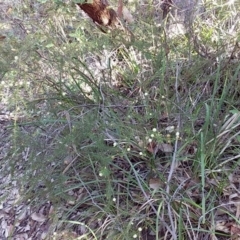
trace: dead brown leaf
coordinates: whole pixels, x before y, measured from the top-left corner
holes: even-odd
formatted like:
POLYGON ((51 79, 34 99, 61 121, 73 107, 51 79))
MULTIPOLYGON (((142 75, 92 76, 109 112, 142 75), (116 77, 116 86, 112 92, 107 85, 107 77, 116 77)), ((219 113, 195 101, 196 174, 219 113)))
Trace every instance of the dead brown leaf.
POLYGON ((33 220, 39 222, 44 222, 46 219, 46 217, 42 214, 35 212, 31 214, 32 221, 33 220))
POLYGON ((173 152, 173 148, 172 145, 167 143, 168 144, 164 143, 162 143, 158 145, 158 149, 165 153, 172 153, 173 152))
POLYGON ((6 37, 7 36, 0 35, 0 41, 4 40, 6 37))
POLYGON ((159 178, 153 178, 149 179, 149 187, 155 191, 157 191, 161 186, 161 182, 159 178))

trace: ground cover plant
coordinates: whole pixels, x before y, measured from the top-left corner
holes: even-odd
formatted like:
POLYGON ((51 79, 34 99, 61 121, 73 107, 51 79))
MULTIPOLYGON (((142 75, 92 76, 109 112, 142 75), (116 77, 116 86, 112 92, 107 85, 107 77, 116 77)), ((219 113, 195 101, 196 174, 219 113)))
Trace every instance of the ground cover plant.
POLYGON ((240 102, 240 52, 239 3, 232 1, 206 1, 192 5, 184 5, 184 1, 175 1, 164 18, 160 1, 134 1, 126 3, 131 21, 121 20, 123 25, 121 29, 107 28, 103 31, 75 5, 82 1, 36 1, 24 0, 13 3, 5 1, 1 10, 0 65, 0 84, 1 104, 8 123, 2 135, 1 175, 6 179, 1 195, 1 236, 11 239, 61 239, 237 239, 240 231, 239 218, 240 102), (17 189, 13 200, 7 200, 11 188, 17 189))

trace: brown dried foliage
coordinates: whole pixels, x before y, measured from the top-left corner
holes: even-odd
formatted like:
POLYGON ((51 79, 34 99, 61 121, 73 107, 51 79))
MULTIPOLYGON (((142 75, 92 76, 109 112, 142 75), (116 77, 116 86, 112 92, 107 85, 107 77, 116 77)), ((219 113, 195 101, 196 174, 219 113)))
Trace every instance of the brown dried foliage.
POLYGON ((77 4, 93 21, 94 22, 100 25, 108 27, 117 27, 118 23, 117 14, 110 6, 107 0, 94 0, 91 2, 88 0, 85 1, 85 2, 81 4, 79 3, 77 4))

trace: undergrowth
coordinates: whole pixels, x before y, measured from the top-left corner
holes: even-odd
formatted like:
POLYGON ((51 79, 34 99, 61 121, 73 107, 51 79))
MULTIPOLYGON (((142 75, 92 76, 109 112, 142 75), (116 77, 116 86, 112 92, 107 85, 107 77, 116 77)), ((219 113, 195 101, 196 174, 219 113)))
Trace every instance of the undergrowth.
POLYGON ((229 188, 238 183, 239 171, 240 119, 239 24, 238 3, 218 1, 214 4, 208 3, 204 5, 205 11, 194 18, 184 34, 169 34, 169 26, 175 20, 172 15, 159 24, 153 19, 137 19, 132 28, 135 38, 135 42, 128 42, 123 33, 117 34, 113 31, 107 34, 100 32, 87 17, 83 19, 75 9, 74 4, 38 3, 36 15, 29 1, 24 1, 22 7, 13 8, 12 16, 21 16, 22 35, 10 34, 6 40, 0 43, 1 65, 1 96, 4 102, 12 112, 12 147, 7 158, 13 179, 17 179, 23 200, 35 207, 50 203, 55 207, 51 216, 52 226, 49 231, 49 239, 59 239, 56 233, 65 230, 65 239, 69 239, 72 232, 83 239, 203 239, 211 238, 220 239, 230 239, 235 233, 223 230, 218 222, 227 220, 238 225, 238 217, 236 211, 235 190, 229 188), (24 13, 30 17, 25 19, 24 13))

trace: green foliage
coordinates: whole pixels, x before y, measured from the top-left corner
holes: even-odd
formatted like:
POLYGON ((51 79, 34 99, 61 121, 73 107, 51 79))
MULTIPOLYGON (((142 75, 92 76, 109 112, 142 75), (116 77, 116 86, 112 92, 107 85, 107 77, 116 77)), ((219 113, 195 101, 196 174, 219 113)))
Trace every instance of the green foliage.
POLYGON ((112 31, 107 34, 102 33, 89 19, 81 18, 75 8, 60 1, 39 1, 37 7, 37 18, 33 17, 36 9, 32 9, 29 1, 24 1, 23 8, 13 10, 14 14, 32 16, 31 21, 23 17, 22 24, 24 28, 23 36, 15 32, 4 43, 0 43, 0 56, 1 97, 14 116, 12 126, 12 147, 7 159, 13 179, 19 179, 18 183, 24 200, 29 200, 35 207, 50 201, 60 212, 61 217, 55 216, 53 223, 57 229, 72 229, 82 235, 86 234, 89 239, 145 239, 154 235, 158 240, 165 236, 174 239, 196 239, 195 236, 218 236, 214 227, 212 218, 221 202, 226 189, 230 185, 229 176, 238 164, 240 143, 239 136, 239 104, 239 54, 237 24, 237 5, 206 3, 205 12, 196 17, 184 34, 170 31, 170 27, 176 19, 168 18, 157 24, 153 12, 155 8, 150 2, 147 9, 136 11, 138 20, 131 26, 136 40, 130 42, 126 32, 112 31), (86 232, 77 230, 77 225, 86 226, 86 232), (150 183, 151 179, 156 182, 153 188, 150 183))

